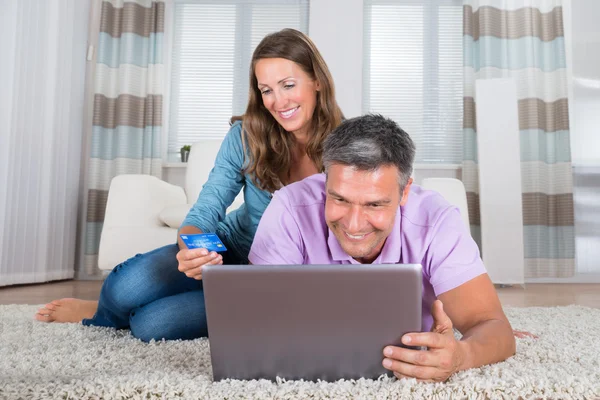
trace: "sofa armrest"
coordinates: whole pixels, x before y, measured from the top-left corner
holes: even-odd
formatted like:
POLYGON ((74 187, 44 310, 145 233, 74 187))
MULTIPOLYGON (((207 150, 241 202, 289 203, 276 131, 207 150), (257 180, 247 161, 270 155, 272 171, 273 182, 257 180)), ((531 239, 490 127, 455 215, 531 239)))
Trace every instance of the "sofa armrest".
POLYGON ((145 175, 119 175, 112 179, 108 195, 104 224, 104 228, 121 227, 165 226, 159 218, 160 211, 168 206, 187 203, 183 188, 163 181, 153 176, 145 175))
POLYGON ((184 220, 187 215, 193 204, 179 204, 175 205, 171 205, 164 208, 159 214, 159 218, 161 222, 168 226, 172 228, 179 229, 184 220))
MULTIPOLYGON (((159 214, 159 220, 164 224, 172 228, 179 229, 186 217, 193 204, 178 204, 166 206, 159 214)), ((243 203, 243 196, 238 196, 232 204, 226 211, 228 213, 240 207, 243 203)))
POLYGON ((177 230, 164 226, 160 227, 104 227, 102 233, 99 246, 98 263, 99 268, 103 270, 110 270, 119 264, 136 255, 145 253, 166 245, 176 243, 177 237, 177 230))

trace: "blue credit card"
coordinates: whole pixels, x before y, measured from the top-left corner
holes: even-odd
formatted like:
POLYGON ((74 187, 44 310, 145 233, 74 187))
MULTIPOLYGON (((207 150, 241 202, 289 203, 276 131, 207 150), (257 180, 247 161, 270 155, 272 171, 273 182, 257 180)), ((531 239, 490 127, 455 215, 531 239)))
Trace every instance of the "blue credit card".
POLYGON ((180 234, 181 239, 187 245, 188 249, 203 248, 207 249, 209 251, 222 252, 228 250, 216 234, 212 233, 203 233, 201 234, 180 234))

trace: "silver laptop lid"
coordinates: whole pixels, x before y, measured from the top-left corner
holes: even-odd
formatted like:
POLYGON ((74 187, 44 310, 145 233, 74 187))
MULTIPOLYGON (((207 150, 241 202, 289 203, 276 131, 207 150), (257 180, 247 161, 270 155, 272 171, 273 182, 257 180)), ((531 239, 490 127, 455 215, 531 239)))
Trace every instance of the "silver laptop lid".
POLYGON ((382 365, 384 347, 391 344, 398 345, 403 334, 421 330, 422 274, 420 265, 397 264, 345 265, 266 266, 254 265, 234 265, 208 266, 203 268, 203 282, 214 380, 231 379, 274 379, 279 376, 286 379, 325 380, 376 378, 383 374, 390 374, 382 365))

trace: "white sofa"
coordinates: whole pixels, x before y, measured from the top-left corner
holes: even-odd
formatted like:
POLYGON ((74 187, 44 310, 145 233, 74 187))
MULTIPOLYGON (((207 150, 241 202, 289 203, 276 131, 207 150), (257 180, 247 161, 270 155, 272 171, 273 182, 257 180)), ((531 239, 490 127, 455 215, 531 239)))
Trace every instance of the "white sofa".
MULTIPOLYGON (((144 253, 176 241, 176 233, 190 208, 195 203, 203 184, 207 179, 222 141, 218 140, 206 140, 193 145, 189 158, 186 171, 185 188, 170 184, 152 176, 144 175, 119 175, 112 180, 109 190, 104 223, 100 241, 98 261, 100 269, 110 270, 123 261, 139 253, 144 253)), ((469 228, 469 223, 465 188, 460 180, 448 178, 425 178, 421 184, 424 188, 438 191, 445 199, 459 208, 465 225, 469 228)), ((236 210, 243 202, 243 196, 241 192, 227 211, 236 210)))
MULTIPOLYGON (((147 175, 120 175, 112 179, 109 190, 103 227, 100 241, 98 259, 99 269, 110 270, 123 261, 139 253, 144 253, 168 244, 175 243, 177 230, 191 207, 196 201, 202 186, 206 181, 211 170, 222 141, 217 139, 195 143, 192 147, 186 169, 185 188, 170 184, 155 177, 147 175)), ((228 212, 237 208, 243 203, 243 194, 240 193, 228 210, 228 212)))
POLYGON ((422 188, 436 191, 441 194, 443 198, 451 204, 457 207, 460 211, 463 222, 468 229, 470 229, 468 210, 468 206, 466 194, 466 190, 462 181, 452 178, 424 178, 421 183, 422 188))

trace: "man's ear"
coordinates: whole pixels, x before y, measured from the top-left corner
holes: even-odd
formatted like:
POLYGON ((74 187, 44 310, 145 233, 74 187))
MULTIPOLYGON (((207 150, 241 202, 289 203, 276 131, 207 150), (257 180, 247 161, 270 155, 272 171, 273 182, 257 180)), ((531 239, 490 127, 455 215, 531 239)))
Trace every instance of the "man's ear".
POLYGON ((413 178, 409 178, 408 182, 405 187, 402 193, 402 197, 400 202, 400 206, 404 206, 406 203, 407 202, 410 191, 410 188, 413 182, 413 178))

